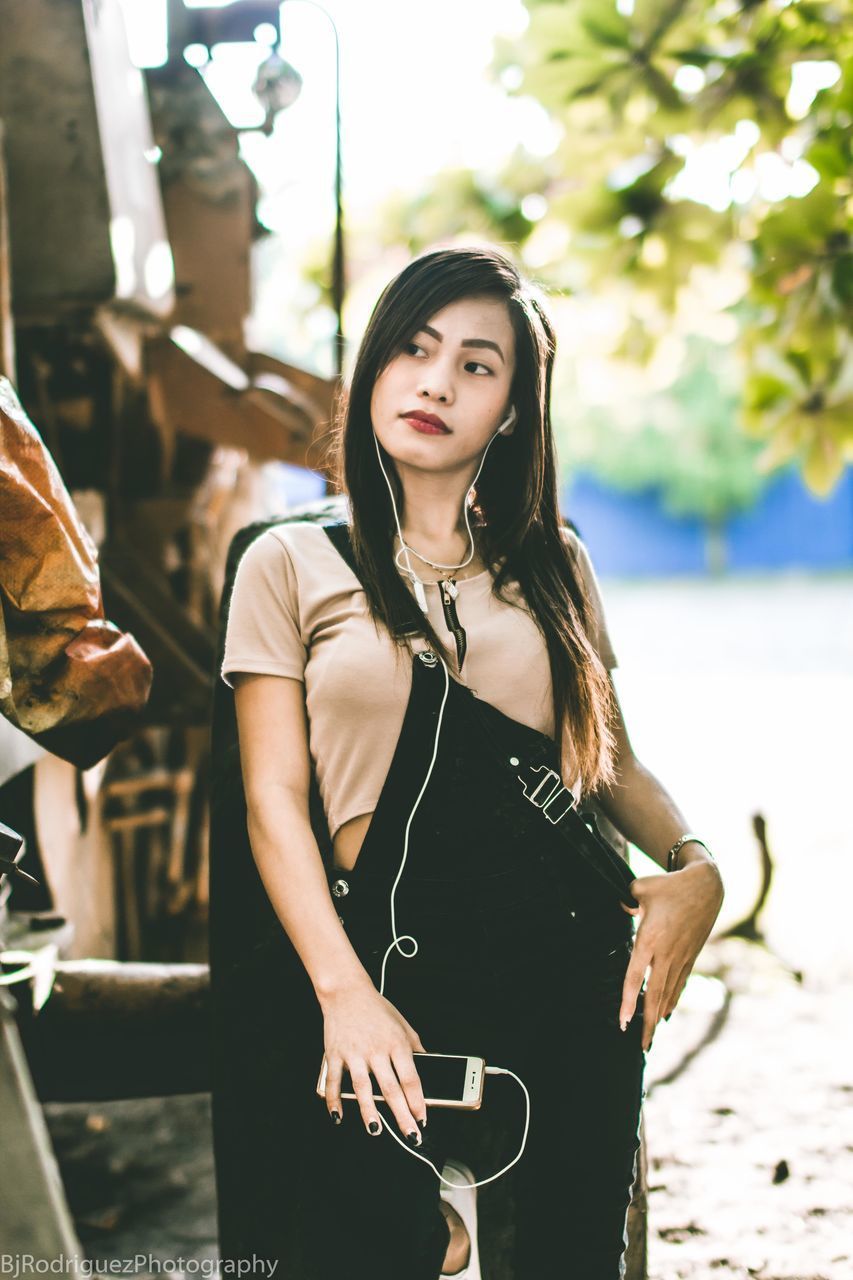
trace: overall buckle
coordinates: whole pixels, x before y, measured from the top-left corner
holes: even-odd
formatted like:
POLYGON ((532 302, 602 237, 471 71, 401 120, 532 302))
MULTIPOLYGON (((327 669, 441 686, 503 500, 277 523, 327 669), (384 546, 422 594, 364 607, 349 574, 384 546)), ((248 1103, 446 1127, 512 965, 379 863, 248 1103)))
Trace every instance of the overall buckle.
POLYGON ((536 807, 540 809, 550 822, 556 824, 575 806, 577 802, 572 792, 564 786, 559 774, 554 770, 542 764, 537 766, 530 766, 530 772, 535 774, 544 773, 542 777, 531 792, 527 786, 532 784, 532 780, 527 780, 520 774, 516 775, 522 783, 525 797, 536 807), (549 788, 540 798, 543 788, 549 788))

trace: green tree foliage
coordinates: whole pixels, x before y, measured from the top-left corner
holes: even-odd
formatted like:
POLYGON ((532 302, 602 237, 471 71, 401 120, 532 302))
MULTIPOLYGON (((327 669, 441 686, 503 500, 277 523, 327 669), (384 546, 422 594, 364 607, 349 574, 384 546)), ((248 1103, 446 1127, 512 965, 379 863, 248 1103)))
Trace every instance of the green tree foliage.
MULTIPOLYGON (((713 311, 730 325, 704 346, 704 376, 696 344, 669 397, 687 407, 706 405, 707 419, 686 453, 673 452, 671 434, 651 418, 633 443, 614 427, 614 412, 602 410, 593 469, 629 484, 631 475, 665 483, 668 501, 709 518, 729 501, 735 509, 761 473, 796 460, 814 492, 828 494, 853 455, 853 240, 853 2, 664 0, 526 0, 531 22, 523 36, 498 47, 494 72, 517 93, 535 97, 561 127, 562 141, 545 160, 518 152, 499 176, 447 174, 421 203, 398 210, 391 227, 414 248, 470 228, 519 245, 548 287, 584 298, 611 293, 623 304, 610 344, 613 357, 650 365, 674 328, 701 338, 713 311), (729 346, 738 368, 734 394, 716 394, 714 376, 729 346), (797 89, 809 64, 817 64, 825 87, 803 97, 797 89), (541 197, 535 220, 524 215, 531 193, 541 197), (731 429, 736 418, 752 440, 731 429)), ((648 411, 661 409, 659 398, 652 396, 648 411)))
MULTIPOLYGON (((580 415, 574 413, 570 426, 561 432, 567 442, 569 459, 574 468, 588 470, 615 487, 631 492, 660 486, 663 509, 675 516, 699 516, 711 524, 720 524, 729 514, 752 507, 764 484, 754 464, 760 445, 737 429, 735 413, 739 395, 738 374, 732 354, 718 349, 709 353, 707 342, 691 340, 680 374, 668 388, 635 401, 629 398, 615 407, 592 406, 580 415)), ((570 393, 562 398, 563 405, 576 399, 570 393)))
POLYGON ((522 66, 521 90, 534 94, 565 126, 557 167, 569 174, 580 152, 579 178, 551 200, 552 214, 568 221, 592 283, 619 271, 671 311, 680 285, 698 261, 716 265, 731 244, 747 249, 745 324, 739 340, 747 358, 743 425, 770 444, 762 456, 765 467, 801 457, 807 482, 816 492, 828 492, 853 454, 853 246, 850 233, 853 198, 853 9, 849 3, 752 3, 727 0, 714 4, 644 0, 620 8, 594 0, 558 4, 527 1, 532 20, 524 39, 501 56, 522 66), (744 140, 738 157, 732 147, 729 188, 713 206, 678 195, 678 175, 698 145, 739 136, 744 140), (792 73, 805 62, 837 62, 840 73, 835 83, 821 90, 802 119, 792 95, 792 73), (773 200, 753 182, 760 156, 770 153, 790 172, 792 193, 773 200), (801 194, 795 186, 800 176, 814 185, 801 194))
POLYGON ((564 372, 556 399, 556 424, 561 442, 561 456, 573 472, 588 472, 614 489, 632 493, 654 488, 659 493, 662 509, 673 516, 699 518, 705 527, 707 567, 716 574, 724 570, 726 553, 725 521, 734 514, 752 508, 767 483, 756 463, 762 445, 739 429, 736 412, 740 394, 740 373, 734 352, 695 338, 689 340, 679 374, 668 387, 637 399, 631 396, 619 397, 613 405, 578 408, 579 396, 564 372))

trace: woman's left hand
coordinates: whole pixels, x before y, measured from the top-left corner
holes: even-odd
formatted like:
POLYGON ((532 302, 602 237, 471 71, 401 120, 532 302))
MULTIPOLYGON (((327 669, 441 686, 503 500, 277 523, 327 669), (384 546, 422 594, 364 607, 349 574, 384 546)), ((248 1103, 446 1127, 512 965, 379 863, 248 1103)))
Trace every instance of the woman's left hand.
POLYGON ((640 905, 635 908, 623 907, 631 914, 640 915, 633 950, 625 976, 620 1013, 620 1024, 624 1029, 634 1014, 647 967, 652 966, 644 997, 643 1050, 649 1050, 659 1018, 668 1016, 675 1007, 694 964, 718 916, 724 893, 721 876, 714 862, 703 860, 689 863, 678 871, 639 877, 632 882, 630 890, 640 905))

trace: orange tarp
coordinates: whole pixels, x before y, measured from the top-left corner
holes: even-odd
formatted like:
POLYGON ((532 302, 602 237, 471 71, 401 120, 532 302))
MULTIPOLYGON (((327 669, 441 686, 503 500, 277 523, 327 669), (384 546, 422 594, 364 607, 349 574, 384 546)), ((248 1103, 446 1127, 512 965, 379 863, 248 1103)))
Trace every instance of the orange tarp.
POLYGON ((81 522, 50 453, 24 411, 10 383, 0 377, 0 713, 49 750, 82 767, 90 767, 130 731, 149 694, 152 677, 151 665, 136 641, 104 618, 96 548, 81 522))

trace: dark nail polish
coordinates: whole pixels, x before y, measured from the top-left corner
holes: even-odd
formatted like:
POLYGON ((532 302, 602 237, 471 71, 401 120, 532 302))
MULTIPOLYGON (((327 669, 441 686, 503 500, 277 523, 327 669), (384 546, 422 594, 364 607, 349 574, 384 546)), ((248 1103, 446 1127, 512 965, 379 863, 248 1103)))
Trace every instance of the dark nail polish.
POLYGON ((342 1118, 337 1110, 333 1110, 330 1114, 334 1124, 338 1126, 341 1122, 342 1118))
POLYGON ((381 1124, 377 1121, 373 1121, 368 1125, 368 1129, 371 1135, 376 1135, 380 1133, 381 1129, 381 1124))
POLYGON ((426 1119, 422 1120, 418 1120, 417 1122, 422 1131, 425 1129, 427 1123, 426 1119))
POLYGON ((664 1020, 668 1022, 672 1015, 671 1013, 670 1013, 666 1015, 665 1014, 664 1020))
POLYGON ((417 1147, 421 1145, 421 1138, 419 1132, 413 1131, 412 1133, 408 1134, 406 1139, 409 1144, 414 1147, 417 1147))

